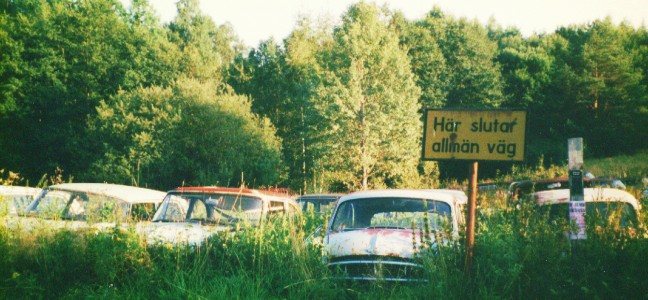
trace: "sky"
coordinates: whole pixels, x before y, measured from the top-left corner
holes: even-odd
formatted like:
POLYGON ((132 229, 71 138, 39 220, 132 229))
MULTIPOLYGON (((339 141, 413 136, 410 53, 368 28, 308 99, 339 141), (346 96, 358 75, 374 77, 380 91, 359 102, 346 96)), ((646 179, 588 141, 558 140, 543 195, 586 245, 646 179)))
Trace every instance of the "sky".
MULTIPOLYGON (((381 5, 386 4, 391 10, 401 10, 410 21, 420 19, 436 5, 446 14, 459 18, 475 19, 485 25, 491 17, 503 27, 517 27, 525 37, 537 33, 550 33, 560 27, 575 24, 586 24, 609 16, 616 25, 625 20, 637 28, 643 25, 648 26, 648 0, 367 0, 366 2, 381 5)), ((210 16, 217 25, 229 22, 236 33, 248 47, 257 47, 259 43, 272 37, 277 41, 284 40, 294 28, 300 16, 309 16, 315 19, 323 17, 327 17, 339 22, 349 6, 359 0, 200 0, 200 8, 203 13, 210 16)), ((162 22, 166 23, 172 20, 176 14, 176 0, 150 0, 162 22)), ((128 7, 131 0, 120 0, 128 7)))

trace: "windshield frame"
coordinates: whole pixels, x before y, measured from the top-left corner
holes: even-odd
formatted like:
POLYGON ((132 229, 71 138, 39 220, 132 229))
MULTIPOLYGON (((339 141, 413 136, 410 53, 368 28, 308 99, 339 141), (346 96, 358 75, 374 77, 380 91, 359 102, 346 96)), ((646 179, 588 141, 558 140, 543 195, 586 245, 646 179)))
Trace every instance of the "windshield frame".
MULTIPOLYGON (((371 224, 374 217, 380 214, 397 213, 417 213, 412 216, 405 216, 405 218, 411 218, 412 221, 416 219, 425 217, 425 211, 419 209, 427 206, 428 221, 429 229, 434 230, 446 229, 455 230, 457 225, 455 222, 456 218, 452 215, 456 213, 452 204, 442 200, 407 197, 402 197, 386 196, 382 197, 361 198, 346 200, 342 202, 338 203, 332 216, 328 230, 335 232, 377 228, 394 229, 401 229, 412 230, 411 223, 407 224, 402 223, 400 224, 388 224, 377 226, 371 224), (389 205, 384 206, 385 210, 375 210, 373 214, 370 212, 365 216, 361 216, 360 219, 365 218, 363 225, 351 227, 347 227, 341 226, 343 210, 350 205, 356 205, 360 203, 367 203, 364 205, 378 205, 377 203, 382 201, 398 201, 404 203, 398 205, 403 205, 402 209, 395 209, 389 210, 389 205), (442 219, 443 224, 437 223, 432 224, 432 217, 442 219), (439 211, 444 212, 435 217, 429 212, 439 211), (419 207, 411 206, 413 205, 419 205, 415 202, 426 203, 419 207), (407 202, 410 202, 410 209, 404 209, 407 202)), ((424 226, 424 222, 420 222, 415 225, 417 230, 424 226)), ((352 218, 359 218, 354 215, 352 218)))

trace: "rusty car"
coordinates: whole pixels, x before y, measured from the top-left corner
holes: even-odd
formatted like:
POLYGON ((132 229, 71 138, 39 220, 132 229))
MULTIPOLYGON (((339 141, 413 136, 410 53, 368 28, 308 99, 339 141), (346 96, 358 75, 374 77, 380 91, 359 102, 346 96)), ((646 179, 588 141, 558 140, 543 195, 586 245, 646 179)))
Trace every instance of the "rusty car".
POLYGON ((434 248, 452 238, 456 238, 460 224, 461 206, 467 200, 463 191, 436 189, 438 190, 378 190, 358 192, 341 197, 338 201, 323 238, 323 247, 324 259, 336 278, 367 281, 383 280, 388 281, 426 281, 423 265, 419 259, 426 248, 434 248))

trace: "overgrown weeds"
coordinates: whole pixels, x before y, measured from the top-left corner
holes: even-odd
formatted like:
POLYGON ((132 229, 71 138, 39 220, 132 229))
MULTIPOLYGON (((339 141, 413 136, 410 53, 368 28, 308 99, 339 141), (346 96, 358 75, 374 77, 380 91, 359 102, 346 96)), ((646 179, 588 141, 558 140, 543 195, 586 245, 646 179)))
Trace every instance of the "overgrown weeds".
MULTIPOLYGON (((10 299, 29 298, 200 298, 289 299, 419 299, 440 298, 447 299, 518 298, 635 299, 648 297, 648 284, 645 273, 648 268, 648 235, 645 228, 645 207, 640 214, 641 224, 629 230, 619 230, 613 226, 601 226, 596 219, 588 219, 588 239, 577 243, 570 242, 565 234, 569 224, 552 222, 533 204, 510 206, 503 191, 480 192, 473 269, 467 274, 464 269, 465 255, 463 232, 423 258, 428 283, 390 284, 382 282, 363 284, 332 280, 329 271, 323 263, 319 246, 305 242, 317 227, 325 224, 328 216, 310 212, 294 218, 276 218, 254 226, 242 225, 229 232, 214 236, 198 247, 160 245, 148 246, 134 232, 115 229, 102 232, 41 229, 26 235, 0 224, 0 298, 10 299)), ((516 176, 552 176, 559 168, 548 168, 534 175, 529 170, 519 171, 516 176)), ((10 217, 0 215, 3 224, 10 217)))

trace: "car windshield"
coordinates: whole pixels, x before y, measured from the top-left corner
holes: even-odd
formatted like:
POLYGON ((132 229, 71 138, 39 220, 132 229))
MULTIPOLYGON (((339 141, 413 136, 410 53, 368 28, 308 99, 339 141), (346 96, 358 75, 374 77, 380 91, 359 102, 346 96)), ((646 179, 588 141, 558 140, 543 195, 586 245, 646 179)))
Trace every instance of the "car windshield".
POLYGON ((25 211, 29 204, 33 201, 34 197, 32 194, 21 194, 17 193, 13 194, 0 195, 0 199, 2 204, 2 211, 8 210, 11 215, 12 214, 23 215, 25 211), (8 204, 8 208, 7 210, 7 206, 8 204))
MULTIPOLYGON (((636 212, 632 205, 624 202, 586 202, 586 219, 591 220, 597 225, 611 225, 621 227, 625 227, 637 224, 638 220, 636 212)), ((541 211, 548 214, 549 221, 554 223, 569 220, 569 203, 557 203, 559 204, 544 205, 541 207, 541 211)))
POLYGON ((165 198, 160 208, 154 217, 153 221, 168 222, 181 222, 190 221, 213 224, 231 224, 242 221, 248 221, 254 223, 258 223, 261 217, 262 207, 262 202, 260 198, 230 194, 200 193, 170 193, 165 198))
POLYGON ((419 229, 424 228, 426 218, 428 222, 430 230, 436 230, 453 226, 450 222, 451 218, 451 207, 445 202, 412 198, 370 198, 368 199, 359 199, 346 201, 340 204, 333 221, 331 228, 336 231, 369 228, 385 228, 406 229, 415 228, 419 229))
POLYGON ((319 213, 330 212, 335 206, 336 202, 338 198, 336 197, 330 197, 326 198, 324 197, 316 198, 312 198, 302 197, 297 199, 297 201, 300 205, 303 211, 313 211, 319 213))
POLYGON ((50 190, 44 192, 42 196, 34 203, 28 208, 34 214, 38 217, 48 219, 56 219, 61 218, 66 207, 73 193, 66 191, 50 190))
POLYGON ((96 194, 91 194, 84 192, 76 192, 60 190, 46 190, 38 200, 33 202, 28 209, 31 213, 41 218, 52 219, 79 220, 84 220, 90 222, 123 221, 127 217, 130 209, 128 204, 116 198, 104 195, 96 194))

